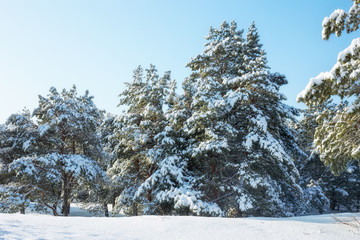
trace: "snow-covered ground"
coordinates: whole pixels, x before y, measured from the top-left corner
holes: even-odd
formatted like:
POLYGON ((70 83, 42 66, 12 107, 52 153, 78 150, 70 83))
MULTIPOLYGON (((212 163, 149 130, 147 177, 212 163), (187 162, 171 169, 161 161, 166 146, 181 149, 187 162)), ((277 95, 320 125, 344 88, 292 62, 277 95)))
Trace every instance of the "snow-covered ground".
POLYGON ((194 239, 199 240, 204 239, 208 240, 213 239, 245 239, 280 240, 278 239, 304 240, 309 239, 314 240, 318 239, 335 240, 343 239, 350 240, 360 240, 360 229, 342 224, 335 220, 334 216, 345 221, 350 219, 350 216, 357 216, 360 220, 360 214, 351 214, 319 215, 290 218, 239 218, 235 219, 225 218, 189 217, 177 216, 149 216, 108 218, 102 217, 54 217, 49 215, 29 214, 25 215, 17 214, 0 214, 0 239, 118 239, 139 239, 143 240, 150 239, 164 239, 168 240, 179 239, 194 239))

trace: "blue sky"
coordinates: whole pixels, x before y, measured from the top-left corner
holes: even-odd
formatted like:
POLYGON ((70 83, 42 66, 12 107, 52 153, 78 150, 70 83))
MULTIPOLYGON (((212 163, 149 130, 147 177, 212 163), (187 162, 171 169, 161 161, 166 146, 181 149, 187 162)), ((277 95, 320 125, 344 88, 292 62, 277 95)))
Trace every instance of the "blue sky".
POLYGON ((190 59, 203 51, 206 36, 210 26, 217 27, 225 20, 229 22, 235 19, 239 28, 246 29, 254 20, 257 26, 272 70, 286 75, 289 83, 280 90, 288 97, 287 104, 301 108, 305 106, 296 103, 296 96, 306 85, 310 77, 314 77, 321 72, 329 70, 336 61, 338 52, 346 48, 359 33, 345 34, 339 38, 332 36, 328 42, 321 39, 321 24, 324 17, 330 15, 336 8, 342 8, 347 11, 353 3, 349 0, 272 0, 231 0, 214 1, 210 0, 185 0, 179 1, 163 0, 103 1, 77 0, 71 1, 29 0, 0 0, 0 121, 2 124, 10 114, 21 111, 25 107, 32 110, 38 105, 38 95, 46 95, 52 85, 59 90, 71 87, 74 83, 82 95, 87 88, 95 97, 94 101, 99 108, 117 114, 122 111, 118 107, 118 94, 124 90, 124 82, 132 80, 133 69, 140 65, 147 68, 152 62, 158 69, 160 74, 168 70, 172 70, 172 78, 178 80, 178 88, 181 88, 181 82, 190 72, 184 67, 190 59))

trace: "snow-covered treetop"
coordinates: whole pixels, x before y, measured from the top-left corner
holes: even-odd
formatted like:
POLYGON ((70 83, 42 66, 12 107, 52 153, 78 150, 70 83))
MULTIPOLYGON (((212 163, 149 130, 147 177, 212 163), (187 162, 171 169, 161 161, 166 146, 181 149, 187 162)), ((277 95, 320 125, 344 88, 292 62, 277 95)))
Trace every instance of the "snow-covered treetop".
POLYGON ((39 124, 38 130, 40 135, 43 136, 49 130, 55 131, 56 133, 60 133, 71 136, 87 132, 95 132, 100 123, 101 114, 95 105, 88 91, 87 90, 83 96, 77 96, 76 86, 74 85, 68 92, 65 88, 60 94, 54 87, 51 88, 47 97, 39 96, 39 107, 35 109, 33 115, 37 117, 39 124))
POLYGON ((243 61, 242 56, 243 51, 244 39, 242 36, 244 30, 237 30, 237 26, 235 22, 227 23, 228 22, 223 22, 219 29, 211 27, 209 34, 204 38, 208 41, 205 45, 203 53, 192 59, 187 65, 189 67, 194 71, 199 71, 203 78, 207 75, 221 77, 226 76, 230 77, 237 74, 241 67, 243 61), (233 64, 228 64, 230 62, 233 64))
POLYGON ((164 73, 163 77, 158 77, 157 70, 154 65, 150 65, 150 69, 145 69, 146 76, 144 80, 144 69, 140 66, 135 69, 133 75, 133 81, 130 83, 125 83, 127 89, 120 94, 119 93, 120 101, 119 105, 127 105, 129 108, 128 113, 142 112, 144 109, 150 111, 152 110, 157 111, 161 111, 166 100, 165 97, 169 92, 168 90, 171 76, 170 71, 164 73))
POLYGON ((325 17, 322 23, 323 28, 322 35, 322 36, 324 40, 328 40, 330 36, 333 32, 336 36, 340 36, 343 30, 346 28, 347 33, 349 33, 357 30, 359 26, 360 22, 359 18, 360 14, 360 1, 358 0, 353 0, 354 2, 348 12, 343 11, 345 10, 339 9, 335 10, 329 17, 325 17))
POLYGON ((2 153, 8 152, 9 154, 11 151, 12 158, 20 154, 31 150, 30 146, 34 144, 36 141, 37 130, 37 126, 34 122, 31 117, 30 110, 24 109, 22 113, 12 114, 7 120, 1 131, 4 138, 1 143, 0 149, 2 149, 2 153), (14 153, 17 152, 17 154, 14 153))
POLYGON ((23 129, 28 129, 33 127, 34 125, 33 120, 32 122, 30 111, 26 109, 21 113, 13 114, 7 119, 5 124, 8 129, 10 129, 15 130, 20 128, 23 129))

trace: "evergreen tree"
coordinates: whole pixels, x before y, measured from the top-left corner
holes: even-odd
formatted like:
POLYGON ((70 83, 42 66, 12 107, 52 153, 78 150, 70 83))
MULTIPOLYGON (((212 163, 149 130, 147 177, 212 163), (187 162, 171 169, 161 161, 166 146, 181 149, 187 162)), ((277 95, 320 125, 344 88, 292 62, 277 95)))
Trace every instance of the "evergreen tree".
POLYGON ((1 131, 0 140, 0 161, 2 161, 2 165, 5 167, 9 165, 14 159, 21 157, 31 152, 39 151, 39 149, 35 148, 37 139, 37 125, 33 121, 30 114, 29 110, 25 110, 21 113, 17 114, 12 114, 7 120, 5 124, 1 126, 0 131, 1 131))
POLYGON ((127 105, 129 110, 117 121, 122 124, 118 124, 119 128, 116 133, 118 137, 120 146, 117 147, 119 159, 116 160, 110 170, 112 175, 121 180, 123 189, 118 199, 118 206, 126 212, 132 215, 137 215, 140 209, 146 212, 150 211, 154 196, 153 190, 146 181, 155 173, 158 167, 159 153, 154 149, 157 143, 160 133, 166 128, 166 121, 163 110, 170 80, 170 72, 166 72, 163 77, 159 77, 155 66, 151 65, 146 71, 145 82, 143 78, 143 69, 139 66, 134 72, 133 82, 126 84, 127 88, 124 92, 120 94, 120 105, 127 105))
POLYGON ((304 190, 310 205, 321 213, 329 208, 333 211, 345 208, 350 211, 358 211, 359 207, 359 187, 360 181, 359 168, 354 161, 349 162, 346 171, 342 172, 339 176, 335 176, 331 173, 330 168, 326 166, 321 162, 319 154, 314 147, 313 142, 315 130, 318 126, 316 119, 320 113, 326 109, 331 109, 335 112, 339 106, 330 102, 325 102, 325 103, 317 106, 311 109, 303 110, 304 116, 300 123, 299 131, 302 142, 301 144, 304 149, 309 153, 309 157, 303 161, 298 163, 300 173, 301 173, 304 190))
MULTIPOLYGON (((303 188, 306 201, 307 199, 306 209, 309 213, 315 209, 321 213, 325 212, 328 208, 329 200, 326 196, 324 188, 323 189, 325 176, 329 176, 329 171, 320 160, 319 156, 314 148, 313 142, 313 138, 315 130, 317 126, 316 119, 318 111, 317 109, 313 109, 309 110, 302 110, 303 118, 296 124, 297 136, 298 141, 299 145, 307 154, 306 158, 299 159, 296 163, 301 175, 301 185, 303 188)), ((330 103, 326 103, 323 107, 330 107, 330 103)))
MULTIPOLYGON (((77 201, 80 207, 85 210, 89 211, 89 212, 98 216, 104 216, 109 217, 110 213, 108 208, 108 204, 112 204, 112 209, 116 208, 115 207, 115 199, 118 194, 118 189, 117 185, 113 184, 108 175, 105 174, 105 176, 98 179, 97 185, 89 185, 90 188, 84 188, 84 186, 79 187, 78 191, 73 194, 73 198, 77 201)), ((113 153, 114 153, 113 149, 116 147, 115 141, 113 138, 113 133, 115 129, 115 123, 116 116, 111 114, 106 114, 102 110, 101 114, 105 116, 101 119, 101 123, 97 129, 97 136, 101 143, 100 148, 96 151, 99 156, 97 159, 97 163, 104 173, 110 168, 115 159, 113 153)), ((111 216, 114 216, 114 211, 111 216)))
POLYGON ((206 201, 215 203, 228 214, 232 212, 236 215, 248 214, 255 215, 288 215, 296 212, 303 192, 297 182, 299 175, 293 161, 293 155, 291 151, 298 148, 286 122, 297 111, 280 102, 286 98, 279 91, 279 87, 287 83, 283 75, 269 72, 265 53, 262 49, 256 27, 253 23, 249 28, 245 40, 242 36, 243 30, 238 31, 235 23, 228 24, 224 22, 219 29, 211 28, 206 47, 203 53, 192 60, 188 65, 194 73, 185 81, 192 116, 186 122, 185 127, 187 134, 191 137, 189 151, 191 155, 189 166, 197 175, 197 186, 204 194, 206 201))
POLYGON ((116 181, 112 181, 111 177, 112 175, 108 171, 119 157, 117 153, 121 152, 117 149, 118 143, 116 130, 120 128, 117 124, 117 116, 111 114, 107 114, 100 127, 99 132, 103 149, 103 155, 102 159, 101 164, 102 169, 107 172, 107 176, 102 187, 102 191, 97 193, 98 201, 102 202, 103 207, 99 209, 105 210, 105 216, 109 215, 107 207, 107 204, 112 204, 112 210, 113 208, 112 216, 116 215, 115 210, 116 197, 120 195, 121 191, 121 183, 116 181))
POLYGON ((13 161, 13 160, 27 155, 32 152, 39 152, 39 149, 35 148, 37 140, 37 125, 32 121, 30 112, 26 109, 22 113, 16 114, 12 114, 7 120, 5 124, 1 126, 0 131, 0 206, 0 210, 8 212, 20 211, 21 213, 25 213, 25 207, 28 206, 30 196, 27 193, 30 187, 21 185, 16 181, 14 172, 9 172, 9 166, 13 161))
POLYGON ((128 112, 113 121, 108 127, 113 129, 113 134, 108 135, 108 147, 114 160, 108 171, 114 185, 121 186, 117 203, 117 207, 130 215, 137 215, 140 210, 147 214, 187 214, 191 213, 198 214, 208 208, 208 204, 201 201, 198 192, 193 189, 193 175, 187 170, 187 159, 184 153, 187 143, 183 129, 183 122, 187 119, 186 110, 181 99, 175 92, 176 82, 170 80, 170 73, 166 72, 162 78, 158 76, 155 67, 151 65, 144 79, 142 67, 138 67, 134 72, 134 78, 132 83, 127 83, 127 89, 120 95, 121 99, 120 104, 128 106, 128 112))
MULTIPOLYGON (((230 24, 224 22, 219 29, 210 28, 210 34, 205 38, 209 41, 205 44, 205 51, 193 59, 187 65, 194 72, 184 81, 184 88, 186 104, 189 108, 191 115, 185 123, 184 129, 189 139, 188 155, 190 160, 188 164, 189 170, 194 173, 197 190, 202 193, 202 200, 209 203, 213 203, 214 207, 209 209, 215 211, 208 214, 219 214, 220 210, 219 201, 225 194, 226 184, 221 179, 224 172, 233 166, 227 166, 228 161, 227 156, 230 150, 229 141, 236 133, 235 129, 227 122, 227 113, 232 102, 226 102, 230 99, 225 96, 228 91, 224 82, 228 79, 232 79, 242 67, 243 46, 244 42, 242 35, 243 30, 237 30, 234 22, 230 24)), ((231 177, 225 176, 230 179, 231 177)))
POLYGON ((96 135, 96 131, 101 115, 92 100, 87 91, 84 96, 77 96, 76 88, 75 86, 69 91, 64 90, 59 94, 55 88, 51 88, 48 97, 39 96, 39 107, 35 109, 33 114, 38 120, 38 124, 35 141, 27 142, 26 147, 30 146, 34 147, 40 151, 31 151, 27 155, 14 160, 10 165, 10 169, 15 172, 19 182, 24 186, 29 186, 28 194, 31 194, 40 206, 45 206, 53 211, 53 215, 58 215, 57 209, 58 205, 62 204, 62 212, 64 216, 68 216, 70 209, 70 198, 72 192, 77 185, 81 185, 83 189, 90 185, 94 186, 98 177, 102 177, 102 172, 96 161, 100 155, 98 153, 100 149, 99 139, 96 135))
POLYGON ((104 150, 107 154, 106 173, 109 180, 109 190, 108 195, 110 202, 112 205, 112 216, 123 210, 124 214, 133 215, 137 215, 138 213, 137 202, 131 201, 130 203, 130 198, 125 198, 129 201, 125 201, 123 197, 128 196, 124 190, 127 190, 127 187, 131 187, 131 179, 133 179, 134 175, 127 175, 131 172, 130 167, 126 169, 126 161, 131 154, 131 152, 125 152, 126 146, 126 139, 123 131, 126 127, 123 115, 118 116, 107 116, 101 128, 102 140, 104 150), (122 197, 122 201, 118 202, 120 194, 122 197))
POLYGON ((167 110, 165 111, 166 127, 155 137, 156 143, 150 151, 153 159, 156 159, 157 165, 157 169, 140 187, 137 194, 141 194, 145 189, 152 189, 153 197, 152 204, 147 207, 153 210, 147 213, 166 214, 174 214, 187 215, 191 214, 200 215, 208 214, 213 215, 218 215, 220 211, 214 204, 210 204, 201 200, 201 192, 197 191, 195 187, 196 181, 196 176, 188 167, 189 159, 186 153, 188 145, 188 138, 183 129, 184 123, 187 119, 189 110, 185 108, 183 98, 176 95, 175 90, 176 82, 172 81, 169 88, 169 93, 166 98, 167 110))
MULTIPOLYGON (((324 109, 319 115, 317 119, 318 127, 316 128, 314 142, 321 159, 330 168, 333 173, 338 174, 347 168, 349 161, 354 160, 359 161, 360 148, 360 144, 358 135, 360 102, 359 95, 359 90, 360 64, 359 58, 360 46, 360 37, 353 40, 349 47, 339 53, 337 62, 329 72, 319 74, 316 78, 311 78, 306 88, 298 95, 298 101, 304 102, 310 108, 330 100, 337 96, 341 97, 341 102, 338 108, 334 109, 324 109), (351 100, 350 104, 346 100, 351 100)), ((355 0, 348 13, 340 9, 334 11, 330 16, 325 18, 323 22, 323 38, 328 39, 330 35, 334 33, 339 36, 346 26, 347 33, 357 30, 360 18, 359 14, 360 2, 355 0)))

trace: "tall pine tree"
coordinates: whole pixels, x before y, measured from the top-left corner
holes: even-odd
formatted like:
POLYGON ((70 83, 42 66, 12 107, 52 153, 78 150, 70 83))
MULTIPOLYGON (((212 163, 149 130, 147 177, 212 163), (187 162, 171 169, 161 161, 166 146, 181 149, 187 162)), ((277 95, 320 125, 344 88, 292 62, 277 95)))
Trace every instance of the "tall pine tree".
POLYGON ((245 40, 242 36, 243 30, 238 30, 234 21, 230 24, 224 22, 218 30, 211 27, 204 52, 193 59, 188 65, 194 71, 185 83, 185 91, 188 95, 189 106, 192 114, 185 124, 186 133, 191 137, 189 151, 192 157, 188 167, 197 173, 197 186, 203 193, 203 199, 217 204, 227 215, 240 215, 244 214, 273 216, 288 215, 295 213, 302 195, 302 191, 298 183, 299 174, 294 164, 292 150, 298 149, 294 139, 286 123, 297 111, 281 102, 286 98, 279 92, 279 87, 287 83, 284 76, 277 73, 270 73, 265 54, 259 41, 259 36, 254 23, 250 26, 245 40))

